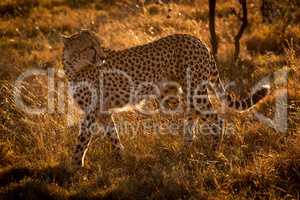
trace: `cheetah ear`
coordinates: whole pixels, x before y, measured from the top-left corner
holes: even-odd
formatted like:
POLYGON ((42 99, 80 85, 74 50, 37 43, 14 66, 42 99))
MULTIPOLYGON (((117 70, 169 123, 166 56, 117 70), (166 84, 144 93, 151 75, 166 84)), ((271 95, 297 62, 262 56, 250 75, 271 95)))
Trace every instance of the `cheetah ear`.
POLYGON ((93 45, 95 45, 96 52, 97 53, 96 60, 97 58, 96 62, 98 63, 102 63, 104 59, 105 58, 107 57, 106 53, 103 47, 101 46, 102 42, 100 38, 92 31, 87 29, 82 29, 80 32, 80 33, 85 35, 90 38, 93 42, 93 45))
POLYGON ((62 35, 61 36, 62 40, 65 45, 68 41, 70 41, 71 36, 70 38, 70 36, 62 35))
POLYGON ((91 31, 87 29, 81 29, 80 32, 80 34, 85 35, 89 37, 92 37, 96 35, 91 31))

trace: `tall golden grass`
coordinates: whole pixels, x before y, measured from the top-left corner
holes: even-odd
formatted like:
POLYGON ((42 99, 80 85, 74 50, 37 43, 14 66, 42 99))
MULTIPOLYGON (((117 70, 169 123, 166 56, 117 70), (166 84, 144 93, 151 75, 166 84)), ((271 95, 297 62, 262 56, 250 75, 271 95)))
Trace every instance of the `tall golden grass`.
MULTIPOLYGON (((111 1, 50 0, 22 1, 5 0, 0 3, 0 38, 0 87, 0 199, 299 199, 300 183, 300 85, 299 55, 300 26, 292 21, 284 33, 279 32, 280 21, 274 24, 262 24, 259 11, 260 4, 255 1, 249 1, 249 17, 250 25, 242 39, 241 59, 237 65, 232 62, 233 44, 233 37, 238 29, 239 22, 235 15, 231 12, 233 8, 239 11, 239 4, 235 1, 217 1, 217 32, 220 38, 219 69, 225 82, 234 81, 238 83, 233 89, 237 92, 249 91, 251 86, 263 77, 281 69, 288 69, 288 130, 285 134, 278 132, 262 123, 253 116, 253 110, 249 113, 237 113, 229 111, 225 116, 229 125, 221 149, 217 152, 212 150, 212 137, 200 135, 188 151, 182 150, 182 136, 175 134, 163 134, 139 128, 139 124, 147 122, 162 126, 172 123, 180 123, 178 118, 167 118, 158 115, 147 117, 130 112, 115 115, 115 121, 120 124, 126 121, 137 128, 138 132, 120 132, 125 148, 124 157, 120 160, 114 159, 110 144, 105 138, 98 137, 94 139, 88 152, 86 167, 78 172, 71 171, 70 158, 77 133, 80 112, 73 103, 65 107, 74 123, 70 124, 65 113, 56 112, 40 115, 31 115, 20 110, 16 105, 13 95, 13 86, 16 79, 21 73, 32 68, 61 70, 62 66, 61 62, 62 46, 60 34, 70 34, 82 28, 88 28, 96 32, 103 42, 104 46, 115 49, 121 49, 149 42, 164 36, 175 33, 188 33, 200 38, 209 44, 208 20, 208 2, 203 0, 187 1, 178 1, 168 4, 146 3, 144 9, 136 6, 134 1, 111 1)), ((25 80, 22 98, 29 106, 46 106, 48 86, 46 77, 36 76, 25 80)), ((277 88, 273 88, 269 97, 255 109, 268 116, 274 115, 277 88)), ((66 83, 65 78, 55 74, 55 103, 57 107, 57 97, 63 94, 57 89, 59 83, 66 83)), ((165 129, 163 133, 171 132, 165 129)))

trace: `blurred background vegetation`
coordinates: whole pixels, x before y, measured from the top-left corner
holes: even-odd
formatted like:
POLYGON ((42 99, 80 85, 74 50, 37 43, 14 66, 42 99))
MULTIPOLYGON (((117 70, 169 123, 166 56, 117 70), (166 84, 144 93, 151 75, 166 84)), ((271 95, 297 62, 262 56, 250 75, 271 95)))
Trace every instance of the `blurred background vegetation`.
MULTIPOLYGON (((296 0, 247 0, 248 24, 240 40, 240 50, 239 59, 234 59, 234 39, 240 28, 243 14, 240 1, 232 0, 216 0, 216 8, 215 29, 218 42, 218 64, 220 72, 225 82, 235 81, 236 85, 232 90, 238 94, 245 95, 258 80, 279 70, 288 70, 288 132, 280 133, 257 120, 253 115, 253 110, 249 113, 237 113, 228 111, 225 116, 229 125, 222 147, 218 153, 212 150, 212 139, 207 136, 199 136, 188 153, 181 150, 182 138, 170 130, 163 130, 163 135, 138 128, 141 123, 153 123, 163 127, 167 124, 181 122, 175 117, 166 118, 158 115, 146 118, 133 112, 122 113, 114 116, 117 123, 127 121, 139 130, 135 137, 128 137, 131 133, 120 133, 126 150, 122 160, 114 159, 109 142, 102 138, 98 138, 93 141, 87 155, 87 167, 73 174, 70 169, 70 155, 78 130, 79 112, 75 105, 66 106, 66 112, 70 113, 74 124, 69 124, 66 113, 55 112, 42 115, 30 115, 17 108, 13 96, 13 83, 22 72, 32 68, 62 70, 61 58, 62 50, 61 34, 71 34, 83 28, 87 28, 96 32, 103 42, 104 46, 117 50, 143 44, 173 33, 187 33, 200 38, 210 46, 209 15, 209 4, 207 0, 136 0, 1 0, 0 5, 0 169, 0 199, 299 199, 300 183, 300 86, 299 82, 300 46, 300 2, 296 0)), ((29 106, 47 106, 48 85, 46 77, 37 76, 26 79, 22 89, 22 98, 29 106)), ((276 99, 284 94, 279 91, 280 87, 276 86, 269 97, 255 109, 269 117, 273 117, 276 99)), ((55 74, 55 99, 65 91, 58 90, 59 83, 67 83, 63 76, 55 74)))

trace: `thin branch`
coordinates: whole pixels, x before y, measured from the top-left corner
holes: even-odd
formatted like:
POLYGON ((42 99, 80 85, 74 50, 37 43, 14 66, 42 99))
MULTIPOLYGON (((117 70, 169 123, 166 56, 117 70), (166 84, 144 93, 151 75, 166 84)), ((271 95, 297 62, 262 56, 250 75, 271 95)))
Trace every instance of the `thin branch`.
POLYGON ((209 26, 211 38, 210 39, 212 47, 212 52, 215 57, 217 56, 218 46, 218 40, 215 29, 215 12, 216 4, 216 0, 209 0, 209 26))
POLYGON ((241 4, 242 8, 243 15, 241 21, 242 19, 242 24, 239 31, 235 37, 234 36, 235 43, 235 47, 234 58, 235 62, 238 58, 240 53, 240 40, 245 30, 248 25, 248 17, 247 4, 247 0, 239 0, 240 4, 241 4))

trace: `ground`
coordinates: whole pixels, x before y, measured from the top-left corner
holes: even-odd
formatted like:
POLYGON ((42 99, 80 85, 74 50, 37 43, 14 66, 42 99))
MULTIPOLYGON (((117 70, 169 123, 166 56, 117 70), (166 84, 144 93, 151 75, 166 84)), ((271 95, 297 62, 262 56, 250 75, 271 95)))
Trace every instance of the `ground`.
POLYGON ((67 102, 65 86, 66 78, 58 71, 62 69, 61 59, 62 49, 61 34, 70 34, 86 27, 96 32, 106 46, 117 50, 149 42, 173 33, 186 33, 199 37, 209 45, 208 12, 208 2, 203 0, 187 1, 175 1, 167 5, 147 1, 144 8, 128 0, 117 1, 49 0, 5 0, 0 2, 0 95, 0 199, 299 199, 300 183, 300 88, 299 80, 300 48, 300 16, 299 7, 292 9, 279 0, 282 16, 274 19, 272 24, 262 22, 259 1, 248 1, 249 17, 249 24, 242 38, 240 60, 236 63, 232 61, 234 49, 234 36, 238 31, 240 23, 237 16, 240 11, 238 1, 217 0, 217 15, 216 28, 219 39, 218 65, 225 84, 234 81, 236 85, 229 90, 244 96, 256 82, 269 75, 288 72, 287 87, 273 85, 271 94, 250 113, 237 113, 229 109, 225 115, 228 127, 223 143, 219 151, 212 151, 210 137, 200 135, 189 151, 182 151, 182 137, 174 131, 164 128, 169 124, 181 122, 178 117, 168 117, 157 115, 147 117, 131 112, 120 113, 114 116, 117 124, 129 123, 132 129, 125 130, 120 128, 120 135, 126 150, 121 160, 115 158, 108 140, 98 137, 93 141, 87 155, 85 168, 75 173, 70 168, 70 157, 77 133, 80 111, 71 102, 57 110, 60 98, 62 104, 67 102), (33 68, 47 71, 51 73, 54 69, 54 91, 49 86, 50 84, 45 76, 28 77, 21 91, 24 103, 36 107, 44 107, 48 104, 48 112, 41 115, 28 114, 20 109, 14 99, 13 86, 17 78, 25 71, 33 68), (278 102, 287 108, 288 131, 276 130, 255 117, 255 111, 271 117, 276 113, 277 101, 284 93, 286 87, 288 92, 287 102, 278 102), (54 109, 49 108, 49 96, 53 95, 54 109), (140 125, 145 123, 157 126, 155 130, 140 125))

